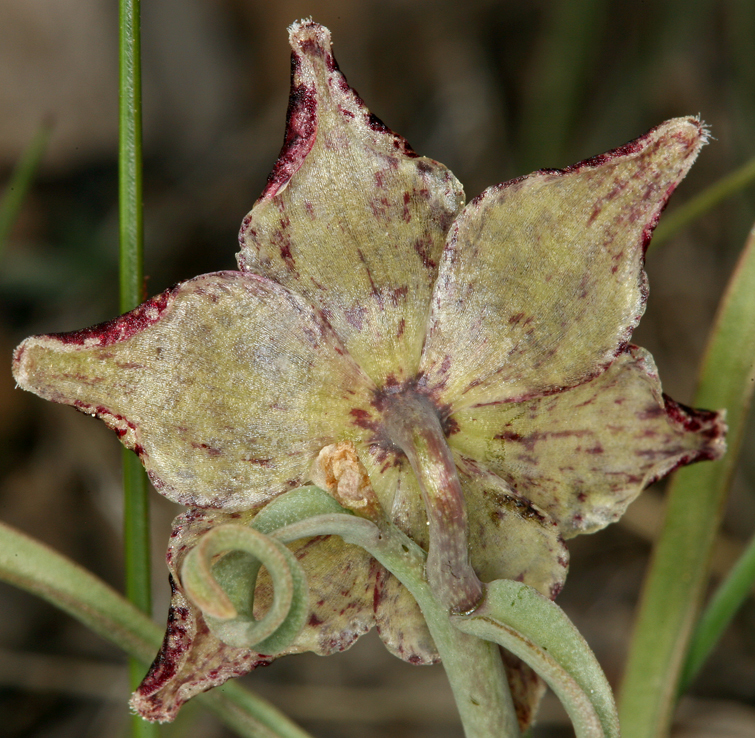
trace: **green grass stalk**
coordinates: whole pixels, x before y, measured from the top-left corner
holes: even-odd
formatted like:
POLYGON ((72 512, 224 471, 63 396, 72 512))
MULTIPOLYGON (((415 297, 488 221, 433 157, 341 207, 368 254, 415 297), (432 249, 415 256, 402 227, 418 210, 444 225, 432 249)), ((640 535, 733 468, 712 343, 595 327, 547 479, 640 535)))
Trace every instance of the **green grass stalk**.
POLYGON ((755 536, 753 536, 742 555, 724 580, 719 586, 695 628, 683 670, 680 685, 680 692, 684 692, 690 685, 738 610, 750 594, 755 580, 755 536))
MULTIPOLYGON (((143 230, 141 86, 140 45, 140 0, 119 0, 119 220, 120 310, 125 312, 137 306, 143 299, 143 230)), ((126 591, 129 601, 147 615, 151 615, 151 600, 148 485, 145 473, 139 461, 131 451, 123 450, 124 509, 124 537, 126 572, 126 591)), ((157 735, 156 727, 135 716, 132 723, 133 738, 149 738, 157 735)), ((133 658, 130 662, 130 673, 132 688, 137 686, 144 674, 144 665, 133 658)))
POLYGON ((685 468, 676 473, 669 487, 665 522, 654 552, 644 588, 619 701, 619 711, 624 738, 648 738, 668 735, 692 635, 707 583, 712 548, 736 464, 755 383, 755 228, 751 232, 723 299, 702 365, 695 405, 710 408, 726 408, 729 428, 727 453, 722 459, 685 468))
POLYGON ((654 249, 674 236, 680 231, 705 214, 722 202, 755 182, 755 157, 739 168, 725 176, 681 206, 664 215, 653 235, 649 249, 654 249))
POLYGON ((37 132, 14 169, 4 195, 0 201, 0 259, 3 253, 5 245, 35 176, 48 143, 51 130, 51 126, 45 123, 40 126, 37 132))

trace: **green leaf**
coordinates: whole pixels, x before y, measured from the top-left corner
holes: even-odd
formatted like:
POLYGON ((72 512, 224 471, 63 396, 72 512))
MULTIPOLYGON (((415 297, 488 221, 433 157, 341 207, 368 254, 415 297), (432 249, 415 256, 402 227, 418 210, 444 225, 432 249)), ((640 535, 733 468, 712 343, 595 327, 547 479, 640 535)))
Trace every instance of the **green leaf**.
POLYGON ((708 568, 712 547, 735 468, 755 383, 755 228, 751 233, 730 281, 712 332, 701 370, 695 405, 712 408, 726 407, 729 430, 727 454, 720 460, 682 469, 675 476, 669 487, 666 518, 645 584, 620 699, 622 729, 626 738, 643 738, 666 735, 671 723, 683 665, 708 578, 708 568))
POLYGON ((755 536, 753 536, 743 554, 718 588, 704 612, 693 634, 681 680, 680 692, 686 690, 738 610, 750 594, 755 578, 755 536))
POLYGON ((30 187, 48 143, 51 130, 49 124, 42 124, 21 157, 12 174, 4 195, 0 201, 0 257, 2 255, 6 241, 17 218, 30 187))
POLYGON ((562 702, 571 719, 578 738, 619 736, 619 724, 611 689, 596 658, 583 638, 561 608, 532 588, 511 580, 497 580, 488 585, 485 599, 479 608, 469 614, 451 616, 451 622, 455 627, 470 635, 496 642, 522 659, 546 681, 562 702))
MULTIPOLYGON (((46 546, 0 522, 0 579, 39 596, 63 610, 143 664, 149 664, 162 640, 162 629, 109 586, 78 565, 46 546)), ((271 705, 234 683, 196 698, 245 738, 312 738, 271 705)))

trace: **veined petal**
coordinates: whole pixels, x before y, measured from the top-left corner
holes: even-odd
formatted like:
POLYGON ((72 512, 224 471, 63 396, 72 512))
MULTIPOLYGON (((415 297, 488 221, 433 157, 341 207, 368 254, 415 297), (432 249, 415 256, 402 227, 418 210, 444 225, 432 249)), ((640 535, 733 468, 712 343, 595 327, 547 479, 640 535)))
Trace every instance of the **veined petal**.
POLYGON ((402 381, 415 375, 425 334, 427 312, 446 233, 463 203, 463 190, 454 176, 438 162, 416 155, 405 141, 373 116, 339 70, 332 53, 329 30, 310 21, 291 26, 292 82, 285 144, 262 196, 243 222, 239 238, 242 248, 238 258, 240 268, 267 276, 305 296, 331 323, 353 357, 377 385, 402 381))
POLYGON ((642 489, 679 466, 698 460, 719 458, 725 450, 723 414, 686 408, 663 396, 655 365, 648 351, 630 345, 602 375, 562 393, 517 404, 507 403, 469 407, 453 415, 459 430, 448 440, 455 451, 473 458, 508 482, 522 496, 530 500, 556 520, 565 537, 597 530, 617 520, 642 489))
POLYGON ((517 495, 503 479, 487 471, 470 459, 457 456, 458 467, 466 502, 469 526, 470 553, 473 566, 482 581, 489 582, 498 579, 513 579, 532 587, 551 599, 555 599, 563 587, 568 569, 568 552, 556 523, 533 504, 517 495))
MULTIPOLYGON (((346 544, 337 536, 321 536, 288 544, 302 566, 307 577, 311 614, 303 630, 290 647, 278 655, 284 655, 310 651, 322 656, 347 649, 362 635, 368 632, 375 623, 373 609, 378 565, 371 556, 358 546, 346 544)), ((260 617, 268 608, 272 599, 272 589, 267 571, 262 570, 255 592, 255 617, 260 617)))
POLYGON ((247 649, 230 647, 218 640, 210 631, 201 615, 176 586, 171 577, 173 590, 166 632, 162 647, 144 679, 130 701, 131 708, 145 719, 154 722, 169 722, 175 719, 179 709, 188 699, 223 683, 231 678, 243 675, 259 666, 268 665, 274 658, 259 655, 247 649))
POLYGON ((415 599, 394 575, 381 567, 377 580, 374 603, 376 624, 379 636, 386 647, 392 654, 403 660, 416 665, 425 665, 437 663, 440 658, 425 620, 415 599))
POLYGON ((643 312, 647 293, 643 263, 644 251, 666 200, 691 166, 707 137, 704 127, 693 117, 670 120, 625 146, 563 170, 546 170, 488 189, 466 207, 451 230, 440 268, 421 368, 427 385, 440 401, 457 409, 475 404, 528 399, 578 384, 602 372, 628 341, 643 312))
MULTIPOLYGON (((147 675, 131 700, 132 707, 146 719, 163 722, 173 720, 182 704, 191 697, 262 665, 267 665, 280 655, 313 651, 323 656, 348 648, 374 625, 373 603, 377 571, 377 563, 361 548, 345 544, 340 538, 329 536, 298 541, 290 545, 306 574, 310 596, 310 616, 301 633, 289 648, 273 657, 261 655, 247 648, 234 648, 220 641, 209 629, 201 612, 184 594, 179 577, 184 558, 204 533, 216 526, 228 523, 249 524, 258 510, 230 513, 196 509, 175 518, 167 556, 173 591, 166 635, 163 645, 147 675)), ((269 608, 272 597, 269 575, 263 568, 257 580, 254 599, 255 616, 269 608)))
POLYGON ((116 320, 76 333, 32 337, 19 346, 14 357, 14 374, 19 385, 49 400, 70 404, 87 413, 101 417, 142 460, 156 488, 168 498, 190 506, 244 509, 305 482, 313 459, 323 446, 347 434, 351 409, 368 406, 372 383, 354 364, 331 329, 304 300, 265 278, 233 272, 218 272, 187 281, 116 320))
POLYGON ((243 648, 235 648, 222 643, 209 629, 200 612, 186 597, 180 584, 179 573, 185 556, 196 544, 201 535, 215 525, 226 522, 245 523, 253 518, 254 512, 226 514, 214 511, 190 510, 174 519, 166 558, 170 575, 172 594, 166 632, 162 646, 147 674, 131 699, 131 708, 149 721, 166 722, 173 720, 182 704, 195 695, 221 684, 229 679, 246 673, 261 665, 268 665, 272 659, 243 648))

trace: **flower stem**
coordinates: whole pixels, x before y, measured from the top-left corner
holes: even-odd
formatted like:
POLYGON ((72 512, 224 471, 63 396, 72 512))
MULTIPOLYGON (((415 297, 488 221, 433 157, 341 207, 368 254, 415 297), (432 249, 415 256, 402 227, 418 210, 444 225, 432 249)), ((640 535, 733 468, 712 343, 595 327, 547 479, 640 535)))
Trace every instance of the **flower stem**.
POLYGON ((436 597, 453 612, 468 612, 478 604, 482 596, 482 585, 471 565, 469 555, 466 508, 454 460, 447 443, 436 408, 426 397, 414 392, 408 391, 394 397, 385 412, 385 429, 388 436, 406 455, 419 483, 426 509, 429 527, 429 547, 427 559, 427 578, 436 597))
POLYGON ((439 602, 432 587, 425 579, 425 554, 420 547, 387 520, 378 527, 366 520, 342 514, 326 515, 307 518, 278 530, 271 534, 283 543, 315 535, 340 535, 346 542, 361 546, 400 580, 416 600, 424 616, 449 680, 467 738, 518 738, 520 731, 504 667, 496 644, 464 633, 452 625, 445 604, 439 602))
MULTIPOLYGON (((446 609, 434 598, 432 589, 418 573, 422 571, 410 554, 403 552, 406 545, 399 540, 401 534, 396 530, 393 536, 386 537, 378 548, 371 553, 402 582, 416 599, 424 616, 450 683, 467 738, 517 738, 520 734, 516 714, 501 657, 496 644, 461 632, 451 624, 446 609)), ((418 550, 413 556, 419 556, 418 550)))

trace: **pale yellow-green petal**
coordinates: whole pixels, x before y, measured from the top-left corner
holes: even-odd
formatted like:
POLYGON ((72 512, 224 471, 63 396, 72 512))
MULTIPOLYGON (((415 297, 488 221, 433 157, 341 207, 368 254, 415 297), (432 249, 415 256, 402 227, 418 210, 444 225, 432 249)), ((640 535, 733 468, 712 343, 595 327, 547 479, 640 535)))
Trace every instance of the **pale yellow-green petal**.
POLYGON ((241 224, 239 265, 242 270, 263 274, 301 294, 320 309, 343 340, 349 352, 378 386, 411 378, 416 373, 424 336, 429 302, 447 230, 464 202, 461 185, 445 167, 412 151, 405 140, 391 131, 372 115, 338 69, 332 53, 329 31, 313 22, 303 22, 292 25, 290 38, 293 51, 292 87, 285 144, 262 196, 241 224))
MULTIPOLYGON (((378 564, 363 548, 345 543, 338 536, 324 536, 293 542, 287 546, 294 552, 306 575, 310 602, 310 616, 302 631, 289 648, 278 656, 311 651, 320 655, 326 655, 347 649, 362 635, 368 632, 375 623, 373 607, 378 564)), ((272 589, 267 571, 262 569, 255 592, 255 617, 259 618, 270 606, 272 599, 272 589)))
POLYGON ((466 503, 468 519, 470 552, 473 567, 482 581, 489 582, 498 579, 514 579, 530 586, 553 600, 563 587, 568 569, 568 552, 555 521, 524 499, 517 496, 508 484, 470 459, 457 456, 459 472, 466 503))
POLYGON ((400 581, 389 572, 381 567, 382 571, 378 573, 374 604, 375 612, 375 620, 379 636, 387 649, 394 655, 403 660, 416 665, 424 665, 436 663, 440 658, 424 618, 416 601, 400 581))
POLYGON ((330 326, 301 298, 265 278, 235 272, 219 272, 187 281, 115 321, 76 333, 28 338, 16 351, 13 371, 20 386, 51 400, 69 404, 101 418, 117 432, 124 444, 138 452, 158 491, 186 505, 245 509, 308 480, 311 462, 324 445, 364 431, 351 424, 352 410, 368 406, 373 386, 346 353, 330 326))
POLYGON ((469 204, 456 221, 441 262, 422 365, 424 381, 441 404, 450 404, 456 409, 479 403, 522 400, 572 386, 600 373, 628 341, 643 312, 646 296, 643 255, 654 226, 671 192, 691 166, 706 138, 705 128, 693 117, 670 120, 642 137, 618 149, 560 171, 546 170, 491 188, 469 204))
POLYGON ((174 586, 165 637, 159 653, 146 676, 130 701, 131 708, 145 719, 155 722, 169 722, 174 720, 180 707, 190 698, 221 684, 232 678, 245 674, 257 667, 267 665, 274 659, 258 655, 248 649, 233 648, 219 641, 209 630, 201 615, 187 599, 181 591, 174 586))
POLYGON ((680 465, 701 459, 716 459, 724 452, 725 425, 721 414, 684 408, 663 395, 652 356, 642 349, 630 345, 602 375, 567 391, 522 403, 507 403, 467 408, 453 415, 459 430, 448 439, 455 451, 478 461, 553 518, 567 537, 600 529, 620 518, 629 503, 649 484, 680 465))

